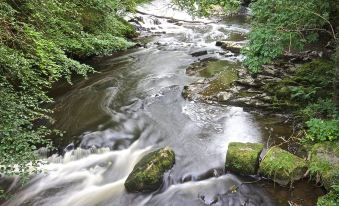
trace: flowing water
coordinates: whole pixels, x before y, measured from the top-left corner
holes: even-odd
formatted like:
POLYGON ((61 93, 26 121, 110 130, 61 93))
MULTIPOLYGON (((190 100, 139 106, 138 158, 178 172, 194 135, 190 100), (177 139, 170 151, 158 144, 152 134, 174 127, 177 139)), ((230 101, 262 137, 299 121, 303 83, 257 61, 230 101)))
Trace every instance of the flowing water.
POLYGON ((240 183, 257 180, 250 177, 246 178, 224 173, 224 164, 228 143, 233 141, 244 142, 266 142, 270 135, 272 140, 279 136, 289 136, 292 128, 277 117, 272 117, 246 112, 243 108, 186 101, 181 97, 183 86, 202 78, 197 76, 186 76, 185 69, 200 58, 213 57, 235 65, 244 57, 231 55, 221 55, 223 51, 215 45, 215 41, 230 38, 241 39, 250 29, 243 17, 230 18, 218 23, 210 19, 197 19, 202 22, 188 23, 194 20, 188 14, 169 8, 168 2, 157 0, 152 3, 138 8, 142 12, 185 20, 185 22, 176 22, 148 15, 138 15, 142 20, 142 27, 147 29, 141 35, 151 35, 141 40, 146 42, 146 48, 135 48, 109 57, 97 58, 90 62, 99 72, 85 79, 76 79, 73 86, 60 85, 55 93, 56 101, 54 107, 55 128, 68 132, 63 137, 54 139, 55 145, 64 148, 63 155, 54 155, 48 158, 50 164, 42 166, 44 172, 31 180, 26 187, 15 193, 15 197, 3 205, 12 206, 22 205, 61 206, 76 206, 149 205, 153 206, 186 205, 287 205, 289 200, 301 202, 305 205, 312 205, 321 191, 312 187, 310 183, 304 182, 298 183, 292 192, 266 181, 249 184, 240 183), (155 149, 169 145, 176 153, 176 162, 173 168, 165 174, 164 183, 158 191, 148 194, 128 194, 124 188, 124 182, 136 163, 142 156, 155 149), (208 54, 203 57, 192 57, 191 52, 207 50, 208 54), (231 191, 234 186, 239 186, 238 191, 231 191))

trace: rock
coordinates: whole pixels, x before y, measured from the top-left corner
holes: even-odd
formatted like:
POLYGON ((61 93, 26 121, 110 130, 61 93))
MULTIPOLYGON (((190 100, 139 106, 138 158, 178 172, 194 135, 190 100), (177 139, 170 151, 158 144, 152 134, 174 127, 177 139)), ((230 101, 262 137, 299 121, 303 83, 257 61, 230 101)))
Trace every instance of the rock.
POLYGON ((198 57, 201 56, 209 54, 208 53, 208 51, 206 50, 202 50, 204 51, 199 51, 191 53, 190 55, 194 57, 198 57))
POLYGON ((156 25, 160 25, 161 23, 161 21, 157 18, 153 18, 155 19, 152 19, 154 24, 156 25))
POLYGON ((312 176, 320 176, 320 180, 323 185, 328 192, 330 190, 332 185, 339 185, 339 142, 321 142, 323 143, 318 143, 313 146, 310 153, 310 170, 312 176))
POLYGON ((163 182, 163 176, 166 171, 172 168, 175 162, 175 156, 174 151, 167 147, 155 151, 148 154, 139 161, 136 165, 124 184, 127 191, 130 192, 149 192, 157 190, 161 186, 163 182))
POLYGON ((307 165, 306 161, 301 158, 294 155, 293 154, 278 147, 271 147, 268 151, 260 164, 259 173, 271 179, 279 184, 285 186, 289 184, 287 183, 292 183, 297 180, 303 178, 307 170, 307 165))
POLYGON ((239 54, 241 49, 243 48, 243 44, 238 42, 230 41, 217 41, 216 44, 216 46, 219 46, 224 49, 230 51, 234 53, 239 54))
POLYGON ((235 81, 236 84, 242 86, 254 88, 260 88, 262 86, 262 82, 260 82, 260 81, 249 76, 246 76, 242 78, 235 81))
POLYGON ((225 166, 226 170, 245 175, 252 175, 257 173, 259 162, 260 155, 264 147, 263 144, 255 143, 242 143, 234 142, 229 144, 226 158, 226 162, 225 166))
POLYGON ((232 98, 233 94, 232 96, 232 93, 228 92, 220 92, 219 94, 218 92, 217 99, 218 97, 218 102, 225 102, 232 98))

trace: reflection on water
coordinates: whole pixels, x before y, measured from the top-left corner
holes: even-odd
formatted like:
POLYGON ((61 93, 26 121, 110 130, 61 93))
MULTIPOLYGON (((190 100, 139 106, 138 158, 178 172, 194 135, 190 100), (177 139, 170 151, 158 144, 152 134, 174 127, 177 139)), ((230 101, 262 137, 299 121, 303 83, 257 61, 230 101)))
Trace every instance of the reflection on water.
MULTIPOLYGON (((58 85, 59 91, 54 91, 57 100, 53 106, 55 123, 53 127, 67 132, 63 138, 53 139, 57 146, 64 148, 68 145, 63 156, 54 155, 47 160, 50 164, 42 166, 44 172, 33 179, 23 190, 18 192, 14 199, 5 204, 9 206, 29 205, 50 206, 67 206, 158 205, 280 205, 285 205, 290 198, 288 190, 282 188, 266 191, 262 183, 242 184, 245 180, 224 172, 225 155, 228 143, 233 141, 244 142, 266 142, 272 127, 274 137, 291 135, 291 129, 275 117, 269 118, 247 112, 242 108, 185 101, 181 95, 183 86, 195 81, 197 77, 185 75, 185 69, 198 59, 190 55, 193 51, 208 50, 208 55, 224 61, 226 68, 233 64, 226 64, 227 60, 238 61, 242 56, 224 57, 219 55, 220 48, 216 47, 214 41, 228 38, 234 32, 243 34, 248 32, 248 26, 238 22, 201 24, 183 23, 178 25, 159 18, 160 24, 154 25, 150 19, 155 17, 143 15, 145 27, 154 27, 150 32, 166 31, 160 36, 153 36, 145 48, 133 49, 114 56, 94 59, 91 63, 99 72, 86 79, 77 79, 72 87, 58 85), (150 151, 165 146, 172 147, 176 155, 176 163, 170 172, 165 175, 165 182, 161 189, 151 194, 127 194, 123 185, 125 179, 136 163, 144 155, 150 151)), ((161 11, 169 2, 157 0, 150 5, 140 8, 148 13, 161 11)), ((192 18, 186 13, 175 11, 181 18, 192 18)), ((207 75, 220 69, 217 64, 212 71, 204 71, 207 75)), ((305 199, 309 194, 304 191, 297 195, 305 199)), ((311 188, 309 184, 302 184, 306 188, 311 188)), ((207 18, 200 21, 209 21, 207 18)), ((171 12, 167 7, 166 12, 171 12)))

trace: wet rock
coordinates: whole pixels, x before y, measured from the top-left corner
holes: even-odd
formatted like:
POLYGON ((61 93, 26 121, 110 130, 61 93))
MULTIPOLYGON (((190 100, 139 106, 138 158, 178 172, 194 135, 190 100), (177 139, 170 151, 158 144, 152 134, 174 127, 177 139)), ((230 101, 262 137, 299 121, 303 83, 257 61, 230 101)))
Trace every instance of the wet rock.
POLYGON ((161 21, 157 18, 153 18, 155 19, 152 19, 154 24, 156 25, 160 25, 161 23, 161 21))
POLYGON ((208 51, 206 50, 202 50, 204 51, 199 51, 191 53, 190 55, 194 57, 198 57, 201 56, 209 54, 208 53, 208 51))
POLYGON ((259 173, 266 177, 267 177, 281 185, 285 186, 291 183, 304 177, 307 170, 307 165, 306 161, 299 157, 293 154, 278 147, 271 147, 268 151, 260 164, 259 173))
POLYGON ((248 87, 257 88, 262 86, 262 82, 258 81, 260 80, 255 79, 250 76, 246 76, 242 78, 237 80, 235 83, 238 85, 248 87))
POLYGON ((313 146, 310 153, 310 165, 311 175, 320 177, 321 182, 327 191, 330 191, 332 185, 339 185, 339 142, 324 142, 322 143, 318 143, 313 146))
POLYGON ((225 166, 226 170, 245 175, 252 175, 257 173, 259 162, 260 155, 264 147, 263 144, 257 143, 242 143, 234 142, 229 144, 226 158, 226 162, 225 166))
POLYGON ((234 53, 239 54, 241 50, 243 47, 243 43, 236 42, 232 41, 217 41, 216 44, 216 46, 218 46, 226 50, 230 51, 234 53))
POLYGON ((234 106, 252 108, 263 109, 268 110, 270 109, 272 105, 269 103, 267 103, 258 97, 260 95, 255 95, 257 96, 239 97, 235 98, 228 101, 228 104, 234 106))
POLYGON ((233 94, 229 92, 220 92, 219 94, 218 92, 217 99, 218 97, 218 102, 225 102, 232 98, 233 94))
POLYGON ((179 20, 172 19, 168 19, 167 22, 170 23, 177 23, 178 21, 179 20))
POLYGON ((134 168, 132 172, 128 177, 125 183, 125 187, 128 192, 148 192, 157 190, 161 186, 163 182, 163 176, 166 171, 172 168, 175 162, 175 156, 174 151, 167 147, 155 151, 148 154, 139 161, 134 168))

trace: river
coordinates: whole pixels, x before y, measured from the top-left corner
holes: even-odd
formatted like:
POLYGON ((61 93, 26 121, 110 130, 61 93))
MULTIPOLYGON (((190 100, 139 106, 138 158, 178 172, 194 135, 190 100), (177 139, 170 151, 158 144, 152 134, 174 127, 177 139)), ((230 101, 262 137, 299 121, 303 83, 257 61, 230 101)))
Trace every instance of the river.
POLYGON ((289 136, 292 132, 292 127, 277 116, 268 116, 255 111, 248 111, 244 108, 217 104, 209 104, 185 100, 181 94, 184 86, 203 77, 186 75, 186 67, 200 59, 212 57, 235 65, 245 57, 239 55, 224 55, 222 50, 214 45, 217 40, 237 38, 245 36, 249 31, 249 25, 245 17, 226 18, 218 22, 213 19, 194 19, 184 12, 173 10, 166 1, 157 0, 147 5, 141 6, 137 9, 146 13, 187 20, 178 22, 143 14, 137 14, 144 29, 141 33, 145 47, 136 48, 107 57, 97 57, 89 62, 98 72, 85 79, 76 79, 73 86, 58 85, 54 94, 56 102, 53 106, 54 127, 67 132, 63 137, 53 139, 56 146, 60 147, 62 155, 56 154, 48 158, 49 164, 42 166, 43 173, 35 177, 22 189, 16 192, 13 199, 4 204, 8 206, 97 206, 129 205, 133 206, 226 205, 232 206, 243 205, 288 205, 288 201, 301 202, 305 205, 314 205, 317 197, 322 192, 305 181, 297 183, 293 191, 274 184, 266 180, 258 181, 256 177, 243 177, 232 174, 225 174, 224 167, 228 142, 261 142, 265 144, 270 135, 272 139, 282 136, 289 136), (176 153, 176 164, 164 177, 164 183, 158 191, 148 194, 130 194, 125 191, 124 182, 136 163, 142 156, 155 149, 170 146, 176 153), (200 57, 193 57, 190 53, 207 50, 208 54, 200 57), (240 185, 239 190, 231 192, 231 187, 240 185), (254 182, 249 184, 240 184, 245 182, 254 182))

